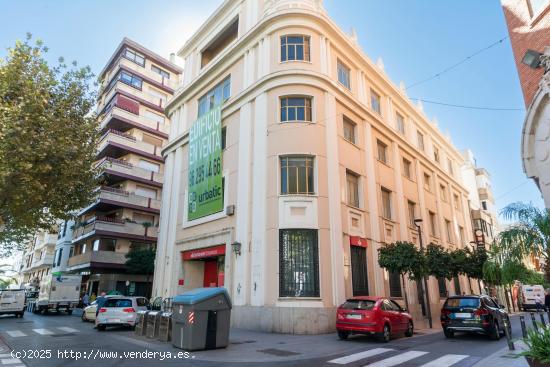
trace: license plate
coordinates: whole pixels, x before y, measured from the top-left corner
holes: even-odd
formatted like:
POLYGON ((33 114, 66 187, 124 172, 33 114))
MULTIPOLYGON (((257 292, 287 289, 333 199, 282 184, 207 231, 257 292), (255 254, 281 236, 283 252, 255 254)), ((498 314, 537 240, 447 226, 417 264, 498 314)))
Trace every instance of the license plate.
POLYGON ((472 314, 470 313, 454 313, 455 318, 471 318, 472 316, 472 314))
POLYGON ((347 314, 346 318, 351 319, 361 319, 361 315, 359 314, 347 314))
POLYGON ((119 319, 108 319, 108 323, 119 323, 122 321, 119 319))

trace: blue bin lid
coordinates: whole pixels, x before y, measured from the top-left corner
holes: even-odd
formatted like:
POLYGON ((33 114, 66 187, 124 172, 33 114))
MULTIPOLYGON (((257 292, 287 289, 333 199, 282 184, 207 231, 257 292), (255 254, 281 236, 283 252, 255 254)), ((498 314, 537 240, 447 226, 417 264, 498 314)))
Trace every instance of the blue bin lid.
POLYGON ((231 304, 229 296, 226 288, 220 287, 212 287, 208 288, 197 288, 186 292, 180 295, 175 296, 172 301, 175 304, 183 304, 190 305, 195 304, 216 296, 223 294, 226 298, 230 306, 231 304))

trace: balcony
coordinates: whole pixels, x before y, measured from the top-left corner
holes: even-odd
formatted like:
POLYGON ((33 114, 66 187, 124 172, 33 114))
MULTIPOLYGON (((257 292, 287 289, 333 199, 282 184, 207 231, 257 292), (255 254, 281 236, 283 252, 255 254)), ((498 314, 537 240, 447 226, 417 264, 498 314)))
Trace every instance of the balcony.
POLYGON ((42 267, 46 266, 50 266, 53 264, 54 258, 54 254, 52 253, 50 254, 46 254, 40 259, 35 258, 32 263, 29 269, 39 268, 42 267))
POLYGON ((116 238, 124 238, 132 240, 137 240, 147 242, 156 242, 158 233, 158 228, 152 226, 148 228, 139 223, 133 223, 117 219, 101 217, 96 217, 86 223, 82 226, 80 226, 73 231, 73 243, 79 242, 91 237, 97 237, 102 236, 116 238))
MULTIPOLYGON (((147 93, 143 90, 143 84, 141 89, 136 88, 125 83, 119 80, 114 85, 110 90, 106 91, 106 94, 103 100, 106 104, 113 99, 115 95, 122 95, 126 97, 130 98, 138 102, 142 105, 146 106, 157 111, 157 112, 164 113, 164 109, 166 105, 166 101, 158 97, 151 95, 147 93)), ((98 106, 98 111, 102 111, 106 106, 100 103, 98 106)))
POLYGON ((163 179, 163 174, 150 171, 135 166, 127 162, 109 157, 106 157, 96 163, 96 167, 101 169, 109 182, 115 183, 127 180, 135 181, 158 187, 162 187, 163 179))
POLYGON ((491 190, 490 190, 486 188, 478 188, 478 190, 479 198, 482 200, 487 200, 491 202, 494 202, 494 199, 491 190))
POLYGON ((113 106, 107 109, 107 112, 101 117, 100 128, 102 130, 110 129, 117 130, 128 130, 132 128, 138 128, 160 136, 167 139, 169 132, 169 124, 156 122, 139 115, 139 104, 138 107, 138 113, 131 112, 126 108, 121 107, 119 102, 123 100, 124 96, 116 96, 113 106))
POLYGON ((98 189, 98 193, 94 202, 90 205, 78 213, 78 217, 93 209, 105 212, 121 207, 136 209, 147 212, 156 213, 156 214, 160 213, 160 209, 161 201, 154 199, 141 196, 122 190, 106 186, 104 186, 98 189))
POLYGON ((117 130, 108 130, 100 139, 97 149, 97 157, 102 158, 108 156, 113 157, 117 157, 125 155, 129 153, 133 153, 159 162, 163 162, 163 159, 161 155, 161 149, 163 148, 138 140, 134 136, 117 130))
POLYGON ((85 253, 73 256, 68 259, 67 270, 74 270, 82 268, 91 268, 95 267, 112 268, 124 268, 126 260, 124 253, 109 251, 90 251, 85 253))

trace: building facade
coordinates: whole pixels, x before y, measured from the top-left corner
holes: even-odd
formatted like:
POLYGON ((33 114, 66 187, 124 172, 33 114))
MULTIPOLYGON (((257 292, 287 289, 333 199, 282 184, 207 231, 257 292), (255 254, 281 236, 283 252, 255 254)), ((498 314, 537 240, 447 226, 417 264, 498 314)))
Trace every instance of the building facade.
POLYGON ((22 259, 19 271, 21 285, 24 287, 36 288, 44 277, 50 274, 54 260, 54 258, 57 236, 57 232, 37 231, 31 240, 27 243, 22 255, 22 259))
POLYGON ((54 258, 51 271, 54 273, 59 272, 65 272, 67 268, 68 261, 73 247, 72 242, 72 233, 76 223, 72 220, 67 220, 63 221, 60 221, 56 244, 55 247, 54 258))
POLYGON ((166 102, 179 83, 181 68, 131 40, 124 38, 100 75, 101 87, 97 112, 102 136, 98 142, 96 167, 100 168, 103 185, 98 187, 95 201, 79 212, 72 233, 72 247, 65 270, 83 275, 84 288, 89 294, 114 291, 132 295, 148 295, 150 288, 146 274, 128 274, 126 267, 126 255, 131 249, 156 246, 164 172, 164 163, 160 152, 167 139, 170 124, 164 113, 166 102))
POLYGON ((524 171, 528 177, 533 179, 541 192, 546 207, 550 209, 550 72, 550 2, 542 0, 501 0, 509 32, 512 47, 527 111, 522 130, 522 142, 521 153, 524 171))
MULTIPOLYGON (((381 244, 407 240, 419 244, 419 234, 413 219, 420 219, 424 245, 432 241, 451 249, 465 247, 472 240, 467 191, 461 180, 462 156, 452 144, 409 98, 360 50, 356 38, 341 31, 327 15, 320 0, 226 0, 177 53, 185 62, 183 84, 165 109, 172 122, 169 141, 163 150, 166 165, 160 228, 153 291, 154 296, 170 297, 196 287, 225 286, 233 298, 232 322, 234 326, 286 333, 319 333, 334 330, 335 308, 352 295, 388 295, 404 304, 405 291, 417 326, 426 322, 426 309, 417 283, 406 280, 404 290, 398 276, 378 267, 377 250, 381 244), (197 218, 190 219, 189 183, 196 179, 196 171, 189 178, 190 130, 197 118, 216 110, 221 107, 222 186, 223 204, 221 211, 197 218)), ((430 302, 435 326, 446 293, 475 292, 464 277, 451 282, 429 279, 430 302)))

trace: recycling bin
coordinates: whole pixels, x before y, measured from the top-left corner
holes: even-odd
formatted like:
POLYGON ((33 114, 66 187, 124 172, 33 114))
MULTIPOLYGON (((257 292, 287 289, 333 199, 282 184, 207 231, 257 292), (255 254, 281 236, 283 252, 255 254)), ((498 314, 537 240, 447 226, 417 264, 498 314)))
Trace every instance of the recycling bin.
POLYGON ((225 288, 217 287, 219 288, 198 288, 184 293, 173 298, 172 303, 173 310, 172 315, 172 342, 175 347, 189 351, 222 348, 227 347, 229 340, 230 318, 232 304, 228 293, 225 288))
POLYGON ((160 322, 161 312, 159 311, 151 311, 146 315, 147 321, 146 336, 149 338, 156 338, 158 335, 160 322))
POLYGON ((141 336, 142 336, 146 335, 147 325, 147 315, 150 311, 139 311, 136 313, 136 317, 135 334, 141 336))
POLYGON ((172 320, 172 313, 170 312, 162 312, 161 314, 159 326, 158 337, 160 341, 162 341, 167 342, 171 340, 172 320))

